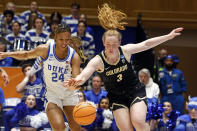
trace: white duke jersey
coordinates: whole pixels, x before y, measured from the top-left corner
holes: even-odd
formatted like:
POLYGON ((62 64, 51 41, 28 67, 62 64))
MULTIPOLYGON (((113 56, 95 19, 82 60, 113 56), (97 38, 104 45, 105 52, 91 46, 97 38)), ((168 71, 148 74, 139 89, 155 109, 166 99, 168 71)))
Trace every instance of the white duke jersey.
POLYGON ((55 43, 54 41, 50 41, 49 44, 48 54, 46 59, 43 60, 43 78, 46 85, 46 93, 48 92, 52 92, 55 96, 61 99, 63 99, 66 97, 67 97, 73 93, 73 92, 64 87, 63 88, 62 82, 72 77, 72 73, 71 62, 73 57, 75 53, 75 50, 69 46, 68 47, 68 53, 66 57, 62 60, 57 57, 55 53, 55 43))

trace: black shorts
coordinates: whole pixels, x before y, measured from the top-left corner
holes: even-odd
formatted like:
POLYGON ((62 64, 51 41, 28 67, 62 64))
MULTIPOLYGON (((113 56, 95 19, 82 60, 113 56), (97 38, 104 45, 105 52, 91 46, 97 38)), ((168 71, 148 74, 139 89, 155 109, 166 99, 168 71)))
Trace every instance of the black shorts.
POLYGON ((138 84, 141 86, 136 86, 138 87, 132 89, 132 92, 131 90, 129 91, 128 89, 127 93, 119 95, 111 94, 113 93, 108 92, 109 103, 110 107, 111 110, 114 111, 121 108, 126 108, 130 109, 131 106, 136 103, 142 101, 144 101, 147 106, 146 99, 146 95, 145 86, 142 84, 138 84))

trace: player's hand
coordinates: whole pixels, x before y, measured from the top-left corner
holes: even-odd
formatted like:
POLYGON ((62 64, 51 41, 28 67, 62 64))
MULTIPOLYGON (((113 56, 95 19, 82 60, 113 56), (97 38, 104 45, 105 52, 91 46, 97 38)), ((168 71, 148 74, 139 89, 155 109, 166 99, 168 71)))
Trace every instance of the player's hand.
POLYGON ((0 52, 0 60, 5 58, 9 56, 8 55, 7 52, 0 52))
POLYGON ((4 86, 6 86, 9 82, 10 80, 6 72, 4 71, 2 71, 1 76, 2 74, 2 78, 4 82, 4 86))
POLYGON ((73 79, 75 78, 71 78, 69 79, 64 82, 63 81, 63 85, 64 87, 70 89, 68 90, 74 91, 78 89, 79 87, 79 85, 81 81, 79 80, 80 81, 73 79))
POLYGON ((173 30, 168 34, 170 38, 171 39, 172 39, 177 36, 181 35, 181 31, 185 28, 182 27, 178 27, 180 28, 177 28, 173 30))

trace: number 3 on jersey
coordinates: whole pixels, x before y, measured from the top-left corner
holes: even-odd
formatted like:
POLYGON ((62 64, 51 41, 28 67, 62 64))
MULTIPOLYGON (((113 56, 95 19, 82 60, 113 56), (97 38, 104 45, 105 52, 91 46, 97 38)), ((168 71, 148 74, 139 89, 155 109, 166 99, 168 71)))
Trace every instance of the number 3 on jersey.
POLYGON ((58 73, 54 72, 52 74, 52 80, 53 82, 57 82, 59 79, 62 83, 64 80, 64 74, 60 74, 58 77, 58 73))
POLYGON ((117 75, 117 82, 123 81, 122 80, 122 74, 118 74, 120 75, 117 75))

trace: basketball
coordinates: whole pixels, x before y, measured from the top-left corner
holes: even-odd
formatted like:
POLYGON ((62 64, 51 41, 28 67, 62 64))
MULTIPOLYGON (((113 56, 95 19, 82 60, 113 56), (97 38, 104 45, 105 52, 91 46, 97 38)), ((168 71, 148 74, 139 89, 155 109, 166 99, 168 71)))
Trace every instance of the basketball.
POLYGON ((76 122, 77 123, 80 125, 88 125, 90 124, 95 120, 96 116, 96 108, 91 104, 87 102, 81 102, 79 103, 74 107, 73 114, 74 119, 76 122))

